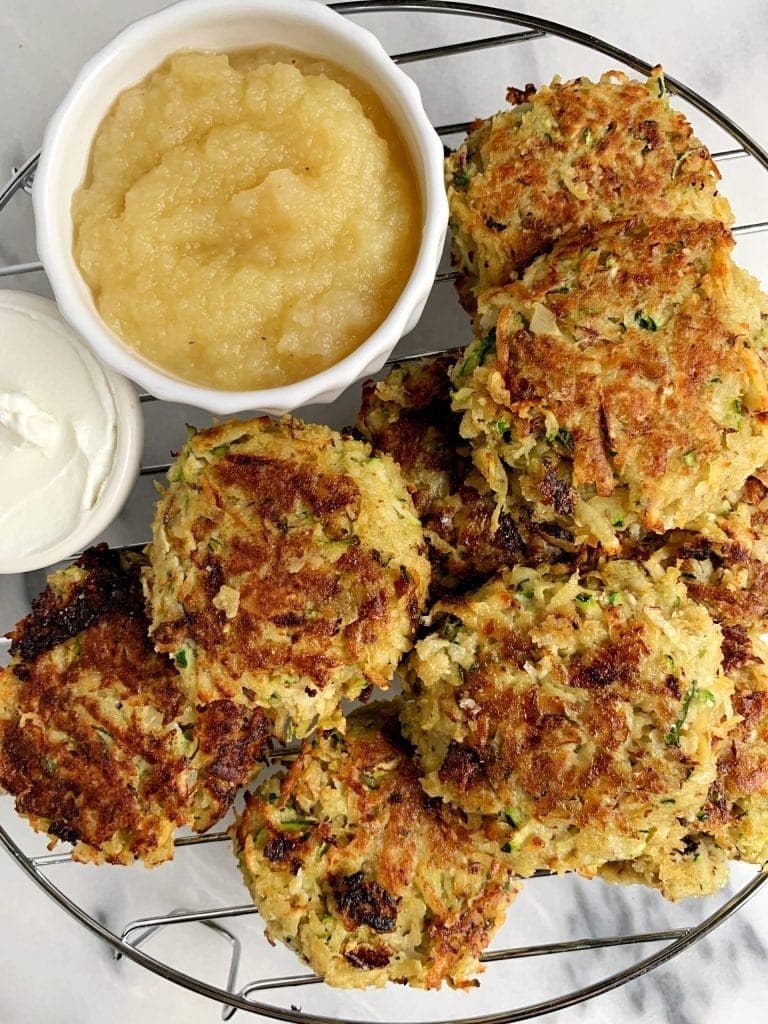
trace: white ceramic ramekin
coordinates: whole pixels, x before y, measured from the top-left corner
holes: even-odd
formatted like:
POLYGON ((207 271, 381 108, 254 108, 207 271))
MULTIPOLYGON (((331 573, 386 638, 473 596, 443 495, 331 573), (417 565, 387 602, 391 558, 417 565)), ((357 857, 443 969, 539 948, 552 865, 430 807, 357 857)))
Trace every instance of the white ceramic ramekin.
MULTIPOLYGON (((103 366, 93 365, 92 372, 102 374, 110 398, 114 405, 116 429, 114 454, 111 468, 102 485, 92 507, 84 511, 74 530, 44 547, 11 557, 0 556, 0 574, 25 572, 47 567, 65 559, 86 547, 104 531, 120 512, 139 473, 143 444, 143 420, 135 388, 127 380, 103 366)), ((0 330, 3 315, 10 312, 31 316, 49 326, 54 350, 51 355, 55 370, 56 352, 71 348, 81 353, 80 363, 96 362, 62 318, 53 302, 34 294, 2 290, 0 294, 0 330)), ((14 496, 0 491, 0 512, 4 502, 14 496)), ((76 430, 78 425, 70 422, 67 429, 76 430)), ((3 388, 2 370, 0 366, 0 392, 3 388)), ((83 373, 88 372, 84 364, 83 373)))
POLYGON ((221 415, 252 409, 278 414, 308 403, 333 401, 351 382, 379 370, 399 339, 416 325, 427 300, 442 251, 448 216, 444 189, 442 145, 426 117, 417 86, 392 62, 376 37, 315 0, 185 0, 130 25, 85 66, 47 127, 33 189, 38 250, 62 313, 100 358, 159 398, 192 404, 221 415), (413 274, 387 318, 358 348, 331 368, 288 386, 252 391, 225 391, 198 386, 172 377, 129 348, 102 320, 72 255, 71 199, 86 174, 92 140, 100 123, 120 92, 141 80, 173 53, 185 49, 226 51, 273 44, 337 62, 361 78, 377 92, 397 126, 408 149, 421 191, 423 218, 421 243, 413 274))

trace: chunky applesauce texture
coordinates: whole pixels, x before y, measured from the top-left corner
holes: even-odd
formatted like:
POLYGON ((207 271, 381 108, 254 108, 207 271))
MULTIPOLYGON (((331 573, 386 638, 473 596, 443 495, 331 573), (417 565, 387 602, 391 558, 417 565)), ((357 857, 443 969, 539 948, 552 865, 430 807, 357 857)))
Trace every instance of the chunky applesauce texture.
POLYGON ((412 272, 420 242, 421 200, 407 151, 384 107, 371 90, 342 68, 313 58, 273 48, 235 54, 192 52, 177 53, 139 84, 122 93, 96 132, 86 181, 73 197, 74 254, 103 319, 128 344, 165 371, 192 383, 228 390, 266 388, 294 382, 329 367, 350 353, 386 318, 412 272))

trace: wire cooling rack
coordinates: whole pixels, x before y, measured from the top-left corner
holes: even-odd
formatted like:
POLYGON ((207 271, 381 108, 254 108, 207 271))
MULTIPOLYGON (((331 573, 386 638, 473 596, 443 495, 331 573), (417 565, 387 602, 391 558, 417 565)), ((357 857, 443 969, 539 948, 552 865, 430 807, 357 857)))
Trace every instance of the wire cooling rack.
MULTIPOLYGON (((741 888, 703 902, 694 909, 669 908, 653 893, 623 890, 577 879, 533 878, 526 886, 556 888, 555 905, 572 898, 574 907, 557 915, 570 933, 558 939, 541 905, 525 909, 526 892, 512 909, 500 945, 483 956, 488 978, 479 991, 490 990, 491 1001, 472 995, 407 993, 407 1000, 391 996, 391 989, 363 996, 332 992, 315 975, 290 973, 294 955, 270 948, 262 936, 254 906, 228 899, 229 891, 242 893, 225 831, 176 838, 177 859, 157 871, 138 876, 133 869, 99 868, 97 883, 90 870, 72 866, 69 852, 34 854, 24 849, 40 842, 26 833, 22 841, 0 826, 0 842, 24 873, 85 927, 112 946, 116 959, 127 958, 160 976, 222 1004, 222 1020, 244 1011, 283 1021, 346 1024, 391 1020, 393 1003, 402 1019, 439 1024, 505 1024, 560 1010, 614 989, 672 959, 712 931, 743 905, 768 878, 762 873, 748 878, 741 888), (568 968, 553 974, 552 986, 561 988, 525 1005, 499 1006, 515 997, 509 993, 535 991, 531 972, 521 966, 531 958, 550 958, 568 968), (189 925, 203 927, 216 949, 205 947, 193 970, 178 965, 181 943, 177 938, 189 925), (656 951, 606 973, 606 950, 610 950, 615 968, 617 951, 656 945, 656 951), (581 916, 590 932, 598 927, 583 910, 597 906, 614 931, 571 938, 581 916), (105 892, 118 884, 116 872, 127 881, 124 896, 105 914, 105 892), (209 899, 211 904, 194 909, 168 905, 182 891, 191 905, 209 899), (322 993, 307 1011, 293 1004, 300 994, 322 993), (215 971, 226 976, 224 984, 209 979, 215 971), (668 927, 651 926, 662 918, 670 918, 668 927), (469 1013, 456 1016, 457 1005, 469 1013)), ((450 21, 474 37, 394 54, 396 63, 416 65, 494 50, 513 49, 503 69, 508 84, 522 84, 514 55, 520 45, 539 40, 564 41, 580 54, 610 59, 601 69, 623 66, 645 76, 652 65, 601 40, 564 25, 528 15, 462 3, 414 0, 408 3, 378 2, 339 3, 332 6, 346 16, 417 13, 432 16, 441 36, 450 21), (481 35, 488 22, 505 28, 502 34, 481 35)), ((669 75, 667 87, 726 141, 722 147, 712 146, 717 162, 746 161, 768 174, 768 155, 720 110, 669 75)), ((0 190, 0 212, 16 194, 30 191, 38 157, 33 154, 0 190)), ((768 232, 768 220, 746 219, 732 230, 737 237, 768 232)), ((42 272, 41 263, 33 261, 0 268, 0 278, 42 272)), ((438 124, 437 133, 454 144, 468 127, 469 121, 438 124)), ((157 477, 169 464, 148 462, 141 469, 142 478, 157 477)), ((25 593, 35 593, 41 581, 36 575, 21 584, 25 593)), ((438 288, 456 276, 447 268, 435 277, 438 288)), ((420 351, 399 354, 399 361, 425 354, 424 336, 420 351)), ((147 528, 150 514, 147 495, 142 492, 147 528)), ((142 394, 146 410, 156 400, 142 394)), ((0 637, 0 655, 9 641, 0 637)), ((455 303, 450 295, 443 295, 446 304, 455 303)), ((549 75, 562 68, 552 63, 549 75)), ((495 106, 501 106, 502 86, 495 106)), ((0 591, 0 615, 5 612, 0 591)))

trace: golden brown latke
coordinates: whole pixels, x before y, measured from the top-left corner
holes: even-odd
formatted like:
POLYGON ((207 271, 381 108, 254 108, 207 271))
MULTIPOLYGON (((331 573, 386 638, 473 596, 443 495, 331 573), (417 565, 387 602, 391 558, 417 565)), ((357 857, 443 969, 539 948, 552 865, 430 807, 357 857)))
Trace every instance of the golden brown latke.
POLYGON ((403 708, 404 733, 417 746, 427 794, 444 798, 470 813, 497 815, 513 869, 524 877, 538 869, 573 870, 592 877, 606 861, 635 861, 656 845, 669 847, 700 811, 716 773, 713 745, 729 727, 731 682, 721 674, 721 634, 705 610, 688 597, 675 569, 653 578, 634 562, 615 560, 567 578, 545 569, 516 568, 491 581, 473 595, 440 602, 432 609, 434 631, 418 643, 407 664, 411 698, 403 708))
POLYGON ((496 497, 473 465, 469 445, 459 437, 459 417, 450 409, 450 373, 456 358, 446 355, 397 365, 383 381, 365 381, 361 409, 354 428, 378 450, 391 456, 402 471, 424 529, 432 571, 431 598, 480 584, 502 567, 523 563, 535 565, 562 557, 557 536, 547 536, 546 528, 532 522, 525 504, 508 493, 505 509, 496 515, 496 497))
POLYGON ((461 432, 472 441, 476 463, 503 503, 508 486, 508 468, 537 521, 555 522, 573 533, 576 544, 602 544, 609 553, 617 553, 622 532, 642 528, 658 532, 688 525, 700 515, 723 506, 726 496, 742 487, 748 475, 768 460, 768 385, 764 360, 768 328, 768 303, 754 280, 731 262, 732 236, 720 225, 668 219, 643 225, 625 220, 564 239, 529 268, 522 281, 484 294, 478 316, 485 335, 471 345, 454 370, 454 409, 463 413, 461 432))
POLYGON ((280 740, 306 736, 317 722, 323 728, 341 721, 340 700, 355 697, 371 686, 388 687, 402 654, 409 649, 430 582, 422 530, 399 470, 388 456, 373 456, 369 446, 321 426, 307 425, 288 416, 278 422, 266 417, 246 422, 234 421, 191 435, 169 473, 170 484, 156 510, 145 587, 151 611, 151 631, 157 650, 173 655, 189 698, 203 705, 222 698, 263 711, 280 740))
POLYGON ((226 812, 238 786, 250 780, 251 766, 260 756, 268 731, 262 714, 243 716, 228 700, 197 714, 182 695, 174 666, 151 648, 141 589, 140 557, 112 552, 103 546, 86 552, 75 565, 54 574, 29 615, 12 632, 11 665, 0 672, 0 785, 16 798, 16 810, 53 838, 73 843, 75 860, 127 864, 138 858, 150 866, 172 857, 174 828, 187 824, 203 831, 226 812))
POLYGON ((270 777, 248 801, 243 815, 230 831, 246 883, 271 935, 292 947, 329 984, 344 988, 380 986, 392 980, 420 988, 439 988, 443 982, 458 988, 471 987, 480 968, 478 961, 519 889, 495 842, 486 836, 482 824, 469 827, 462 815, 424 794, 409 745, 402 740, 398 724, 398 701, 358 710, 348 718, 346 733, 316 734, 287 774, 270 777))
POLYGON ((663 537, 646 536, 641 543, 625 545, 626 553, 642 561, 654 576, 672 566, 679 572, 690 597, 705 607, 723 632, 723 668, 734 684, 732 706, 736 724, 716 745, 717 773, 701 808, 685 821, 686 828, 666 842, 657 844, 634 862, 607 864, 599 873, 609 881, 640 882, 658 889, 669 899, 708 894, 720 888, 728 873, 728 858, 761 864, 768 860, 768 648, 760 637, 768 631, 768 488, 756 477, 750 477, 733 509, 703 517, 693 531, 675 531, 663 537))
POLYGON ((682 114, 671 109, 660 69, 656 69, 646 85, 615 71, 604 74, 597 84, 585 78, 524 91, 509 90, 514 108, 477 123, 465 142, 447 160, 446 175, 453 240, 453 257, 461 272, 459 291, 464 305, 472 313, 476 298, 485 288, 505 284, 566 232, 628 217, 688 217, 733 223, 730 206, 716 191, 720 175, 706 147, 695 136, 682 114))
POLYGON ((727 856, 758 864, 768 861, 768 647, 762 638, 768 633, 768 486, 756 475, 748 480, 732 510, 702 518, 697 532, 673 532, 645 562, 653 573, 672 565, 679 570, 690 597, 706 608, 723 633, 723 669, 734 682, 733 710, 738 722, 718 747, 717 777, 692 827, 711 836, 727 856))

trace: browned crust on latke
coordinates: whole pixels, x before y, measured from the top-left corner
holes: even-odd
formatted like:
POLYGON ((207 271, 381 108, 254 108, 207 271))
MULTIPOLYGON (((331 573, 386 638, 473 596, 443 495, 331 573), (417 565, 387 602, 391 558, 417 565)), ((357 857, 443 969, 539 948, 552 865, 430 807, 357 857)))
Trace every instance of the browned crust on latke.
POLYGON ((404 404, 398 405, 379 397, 376 380, 364 382, 362 404, 355 428, 379 451, 389 454, 402 470, 427 539, 427 552, 432 568, 431 595, 433 599, 478 585, 503 567, 522 563, 535 565, 561 557, 551 538, 532 522, 525 506, 499 512, 496 498, 474 469, 467 443, 459 435, 459 418, 450 408, 451 384, 449 374, 456 360, 449 354, 396 368, 389 379, 403 372, 404 404))
POLYGON ((344 953, 345 960, 353 967, 358 969, 369 970, 380 968, 387 966, 391 958, 391 951, 384 946, 360 946, 344 953))
MULTIPOLYGON (((397 976, 396 939, 385 939, 397 931, 400 912, 407 913, 413 900, 428 902, 424 937, 417 953, 426 968, 422 987, 435 988, 452 975, 468 954, 477 957, 485 949, 516 889, 501 861, 475 850, 470 829, 460 814, 426 795, 421 787, 418 768, 398 724, 399 703, 393 702, 355 712, 348 720, 344 738, 335 734, 320 741, 321 745, 331 742, 336 753, 318 776, 318 756, 309 740, 281 783, 278 800, 263 801, 259 794, 249 795, 246 813, 233 829, 236 849, 244 851, 252 835, 266 826, 268 836, 262 852, 274 870, 295 874, 301 869, 314 875, 313 884, 325 900, 325 913, 333 916, 357 941, 341 953, 348 966, 363 972, 391 965, 390 980, 406 980, 397 976), (441 904, 441 893, 422 881, 424 847, 430 851, 430 863, 442 864, 449 873, 454 862, 465 869, 465 858, 477 859, 475 872, 490 872, 486 885, 474 900, 457 911, 441 904), (330 772, 333 785, 354 812, 347 821, 312 821, 318 814, 314 802, 330 772), (270 807, 286 807, 307 819, 306 827, 294 834, 279 833, 269 822, 270 807)), ((474 982, 454 979, 463 988, 474 982)))
POLYGON ((603 560, 598 567, 561 576, 557 567, 538 571, 520 568, 501 574, 472 595, 444 600, 432 608, 432 631, 420 641, 407 663, 408 700, 403 710, 406 733, 418 747, 427 791, 471 813, 496 815, 513 866, 525 876, 539 869, 595 873, 604 859, 636 856, 652 832, 681 831, 673 809, 677 800, 682 815, 700 810, 713 775, 721 722, 729 711, 730 683, 720 675, 720 635, 710 617, 686 597, 677 573, 644 570, 631 561, 603 560))
POLYGON ((370 380, 364 381, 361 407, 357 422, 358 428, 377 450, 388 453, 400 467, 408 483, 417 513, 426 522, 434 513, 435 491, 428 486, 433 479, 443 477, 447 491, 454 491, 471 470, 471 460, 466 452, 462 454, 457 419, 450 407, 450 372, 455 361, 452 356, 446 355, 394 370, 403 373, 403 389, 406 399, 404 404, 390 410, 386 418, 381 415, 382 402, 377 395, 378 381, 370 380))
MULTIPOLYGON (((705 208, 704 197, 712 197, 711 208, 704 220, 730 217, 727 205, 716 197, 719 172, 706 147, 695 137, 683 114, 672 110, 644 84, 613 71, 596 84, 582 77, 565 83, 554 82, 538 92, 510 89, 507 99, 514 104, 534 103, 534 110, 548 110, 537 130, 519 129, 518 111, 505 112, 474 124, 467 140, 449 160, 448 182, 453 226, 462 236, 462 249, 469 250, 475 262, 475 273, 462 273, 457 286, 464 305, 472 312, 478 275, 481 287, 497 285, 512 278, 566 233, 591 225, 638 214, 665 217, 689 212, 689 207, 705 208)), ((454 259, 461 264, 463 253, 454 247, 454 259)), ((663 91, 663 79, 656 78, 656 85, 663 91)))
MULTIPOLYGON (((654 532, 685 521, 684 491, 701 480, 713 491, 718 482, 706 479, 705 468, 715 460, 726 475, 739 430, 750 458, 760 459, 768 414, 768 387, 759 338, 753 338, 751 297, 740 315, 733 308, 740 286, 729 254, 735 242, 723 224, 671 219, 642 222, 629 220, 587 229, 561 240, 550 255, 534 264, 522 281, 486 293, 481 299, 482 316, 495 321, 495 355, 477 376, 476 388, 490 388, 496 402, 512 413, 512 442, 499 442, 488 425, 487 446, 509 460, 527 497, 539 496, 537 516, 569 524, 572 514, 584 526, 577 503, 614 495, 625 505, 625 516, 654 532), (543 310, 547 326, 531 326, 543 310), (560 430, 550 434, 553 420, 560 430)), ((461 397, 467 418, 477 413, 480 397, 461 397)), ((696 506, 691 517, 710 509, 696 506)), ((622 530, 628 525, 621 517, 615 525, 622 530)))
POLYGON ((125 571, 118 551, 109 550, 105 543, 82 554, 76 563, 88 575, 63 604, 51 589, 47 588, 33 601, 30 613, 10 633, 11 640, 10 655, 16 659, 16 673, 22 679, 25 665, 107 616, 120 614, 129 619, 143 616, 143 600, 138 569, 125 571))
POLYGON ((559 516, 568 516, 572 514, 575 506, 575 494, 573 489, 569 484, 558 477, 553 468, 547 468, 539 485, 539 489, 545 503, 551 505, 559 516))
POLYGON ((367 881, 361 871, 345 876, 330 876, 329 884, 335 900, 338 913, 350 931, 360 925, 366 925, 378 933, 392 932, 396 923, 399 898, 395 898, 381 885, 376 881, 367 881))
MULTIPOLYGON (((669 220, 656 222, 648 230, 631 222, 586 232, 558 247, 557 255, 532 286, 514 285, 512 292, 520 303, 545 302, 556 318, 576 333, 574 337, 537 336, 520 326, 515 310, 502 309, 497 326, 498 368, 509 391, 511 406, 530 415, 539 404, 551 410, 558 422, 573 428, 573 485, 593 485, 599 494, 611 495, 628 464, 645 488, 668 471, 670 456, 694 448, 700 460, 721 452, 723 430, 702 398, 702 389, 714 374, 732 371, 743 376, 742 355, 734 351, 732 331, 724 324, 715 294, 707 294, 700 286, 709 278, 713 290, 723 286, 727 271, 725 261, 734 241, 723 225, 669 220), (684 280, 691 295, 676 315, 674 331, 667 332, 663 350, 655 333, 636 326, 627 328, 623 342, 608 341, 577 328, 580 310, 585 304, 608 310, 644 310, 649 294, 664 295, 670 282, 684 294, 684 280), (601 253, 620 252, 619 271, 610 284, 604 275, 593 277, 589 251, 593 248, 595 270, 601 253), (561 262, 582 258, 579 289, 558 293, 561 262), (663 406, 656 399, 665 394, 663 406), (591 364, 585 368, 585 353, 591 364)), ((542 481, 557 508, 553 473, 542 481)), ((568 506, 557 510, 568 515, 568 506)))
MULTIPOLYGON (((542 697, 538 686, 506 690, 495 686, 492 666, 484 667, 482 657, 478 669, 466 675, 466 688, 459 693, 457 700, 473 700, 483 708, 462 746, 470 764, 483 767, 467 776, 457 750, 443 764, 446 781, 456 782, 463 793, 488 785, 504 793, 509 767, 513 764, 517 786, 534 800, 538 818, 566 812, 576 827, 613 819, 617 792, 630 801, 664 791, 666 782, 658 771, 639 762, 631 771, 624 771, 615 759, 630 734, 623 706, 630 699, 637 684, 634 670, 622 668, 624 652, 631 667, 638 648, 638 638, 625 634, 596 656, 595 660, 601 667, 607 662, 619 666, 618 674, 595 686, 583 669, 576 671, 574 685, 589 686, 589 695, 580 712, 578 726, 570 721, 564 703, 555 697, 542 697), (582 743, 586 734, 590 739, 591 756, 574 760, 569 745, 582 743), (490 722, 503 724, 491 736, 490 722), (457 766, 453 774, 448 770, 453 763, 457 766)), ((661 681, 653 697, 668 706, 671 719, 679 701, 661 681)), ((684 761, 680 753, 672 749, 666 754, 670 761, 684 761)))
POLYGON ((63 606, 50 588, 34 603, 32 613, 14 630, 14 648, 23 660, 6 670, 11 685, 13 676, 22 681, 14 687, 18 702, 12 718, 0 723, 0 784, 15 797, 18 813, 47 821, 47 832, 71 843, 82 842, 98 849, 119 833, 131 834, 131 851, 138 858, 150 857, 158 840, 156 824, 146 816, 145 806, 151 801, 162 807, 164 817, 178 825, 184 821, 185 803, 177 785, 186 761, 172 754, 163 738, 142 731, 135 723, 117 733, 114 720, 100 720, 97 701, 81 705, 69 696, 81 677, 94 674, 99 677, 99 690, 119 695, 140 694, 161 714, 164 725, 173 721, 183 709, 184 699, 176 685, 174 667, 155 653, 149 642, 137 566, 122 567, 119 556, 103 547, 86 552, 76 563, 89 574, 63 606), (60 673, 51 658, 53 648, 76 636, 80 651, 70 666, 60 673), (137 758, 146 761, 151 768, 138 793, 131 765, 137 758), (119 755, 99 737, 99 725, 109 734, 119 750, 119 755), (66 738, 58 742, 51 738, 52 731, 66 738))
MULTIPOLYGON (((243 670, 268 671, 291 665, 321 690, 327 685, 341 664, 340 656, 324 653, 328 640, 343 633, 351 655, 356 657, 373 638, 386 612, 384 574, 374 555, 352 541, 349 551, 340 557, 334 566, 322 569, 308 568, 286 573, 286 565, 304 555, 309 537, 294 533, 288 536, 265 536, 254 542, 235 542, 231 555, 222 559, 222 577, 230 582, 258 565, 261 574, 247 577, 242 585, 238 613, 230 624, 226 642, 229 668, 236 673, 243 670), (357 600, 358 613, 354 621, 342 627, 340 615, 312 618, 304 614, 308 602, 325 612, 335 604, 346 604, 350 600, 357 600), (264 627, 270 623, 282 632, 281 640, 271 636, 264 627), (295 650, 297 643, 306 645, 304 649, 295 650)), ((188 636, 214 657, 224 641, 224 613, 204 605, 197 611, 191 611, 175 632, 175 643, 188 636)), ((162 643, 169 644, 169 634, 163 626, 162 643)))
POLYGON ((205 767, 205 782, 210 794, 214 795, 219 805, 219 817, 223 815, 233 802, 239 787, 249 782, 264 760, 266 748, 272 735, 271 722, 260 708, 244 708, 227 699, 220 699, 197 708, 196 737, 199 744, 199 755, 205 767))
POLYGON ((327 723, 336 717, 341 696, 355 697, 368 685, 388 686, 399 651, 406 648, 420 616, 428 573, 419 526, 393 463, 374 463, 369 449, 358 441, 288 417, 278 421, 265 417, 193 434, 170 472, 171 485, 161 501, 149 553, 153 569, 144 576, 152 613, 152 635, 158 649, 173 654, 181 649, 190 651, 181 670, 185 687, 200 705, 219 698, 261 708, 281 739, 307 735, 318 715, 327 723), (374 519, 381 512, 382 538, 375 534, 374 519))
POLYGON ((359 508, 360 492, 351 477, 343 473, 336 473, 330 477, 319 472, 313 467, 262 456, 242 454, 229 454, 214 467, 213 476, 225 487, 238 487, 252 497, 255 508, 262 517, 278 523, 280 517, 294 508, 298 500, 310 507, 318 517, 330 517, 333 513, 349 508, 355 511, 359 508))
MULTIPOLYGON (((747 479, 733 513, 722 516, 723 529, 714 537, 681 531, 654 541, 647 537, 645 555, 660 547, 667 552, 664 560, 679 567, 690 596, 704 606, 723 631, 723 670, 732 676, 736 688, 731 702, 738 721, 720 743, 716 777, 696 826, 710 835, 732 856, 742 854, 738 836, 745 814, 749 813, 749 799, 768 797, 768 666, 756 649, 756 637, 768 631, 768 564, 763 560, 768 518, 768 488, 757 475, 747 479), (731 520, 744 516, 749 523, 747 534, 742 526, 731 525, 731 520), (709 563, 703 580, 698 571, 701 563, 709 563)), ((768 848, 768 834, 763 843, 768 848)))
POLYGON ((632 683, 641 661, 651 652, 643 638, 642 627, 635 626, 618 633, 615 640, 596 649, 588 659, 578 656, 574 658, 569 669, 569 684, 577 688, 590 689, 598 689, 619 682, 625 686, 632 683))
POLYGON ((75 858, 127 863, 136 858, 152 864, 173 855, 170 843, 173 828, 184 824, 203 831, 228 810, 238 787, 251 779, 255 765, 260 765, 271 730, 263 712, 239 708, 225 699, 195 711, 181 691, 174 662, 156 653, 150 641, 140 578, 143 559, 110 551, 103 545, 85 552, 70 570, 57 573, 14 632, 14 658, 0 678, 0 784, 15 798, 18 812, 29 817, 34 827, 75 845, 75 858))
POLYGON ((474 749, 470 746, 451 740, 448 746, 445 757, 440 767, 438 774, 441 781, 449 783, 460 792, 466 792, 478 785, 487 785, 488 781, 484 766, 483 757, 474 749))

